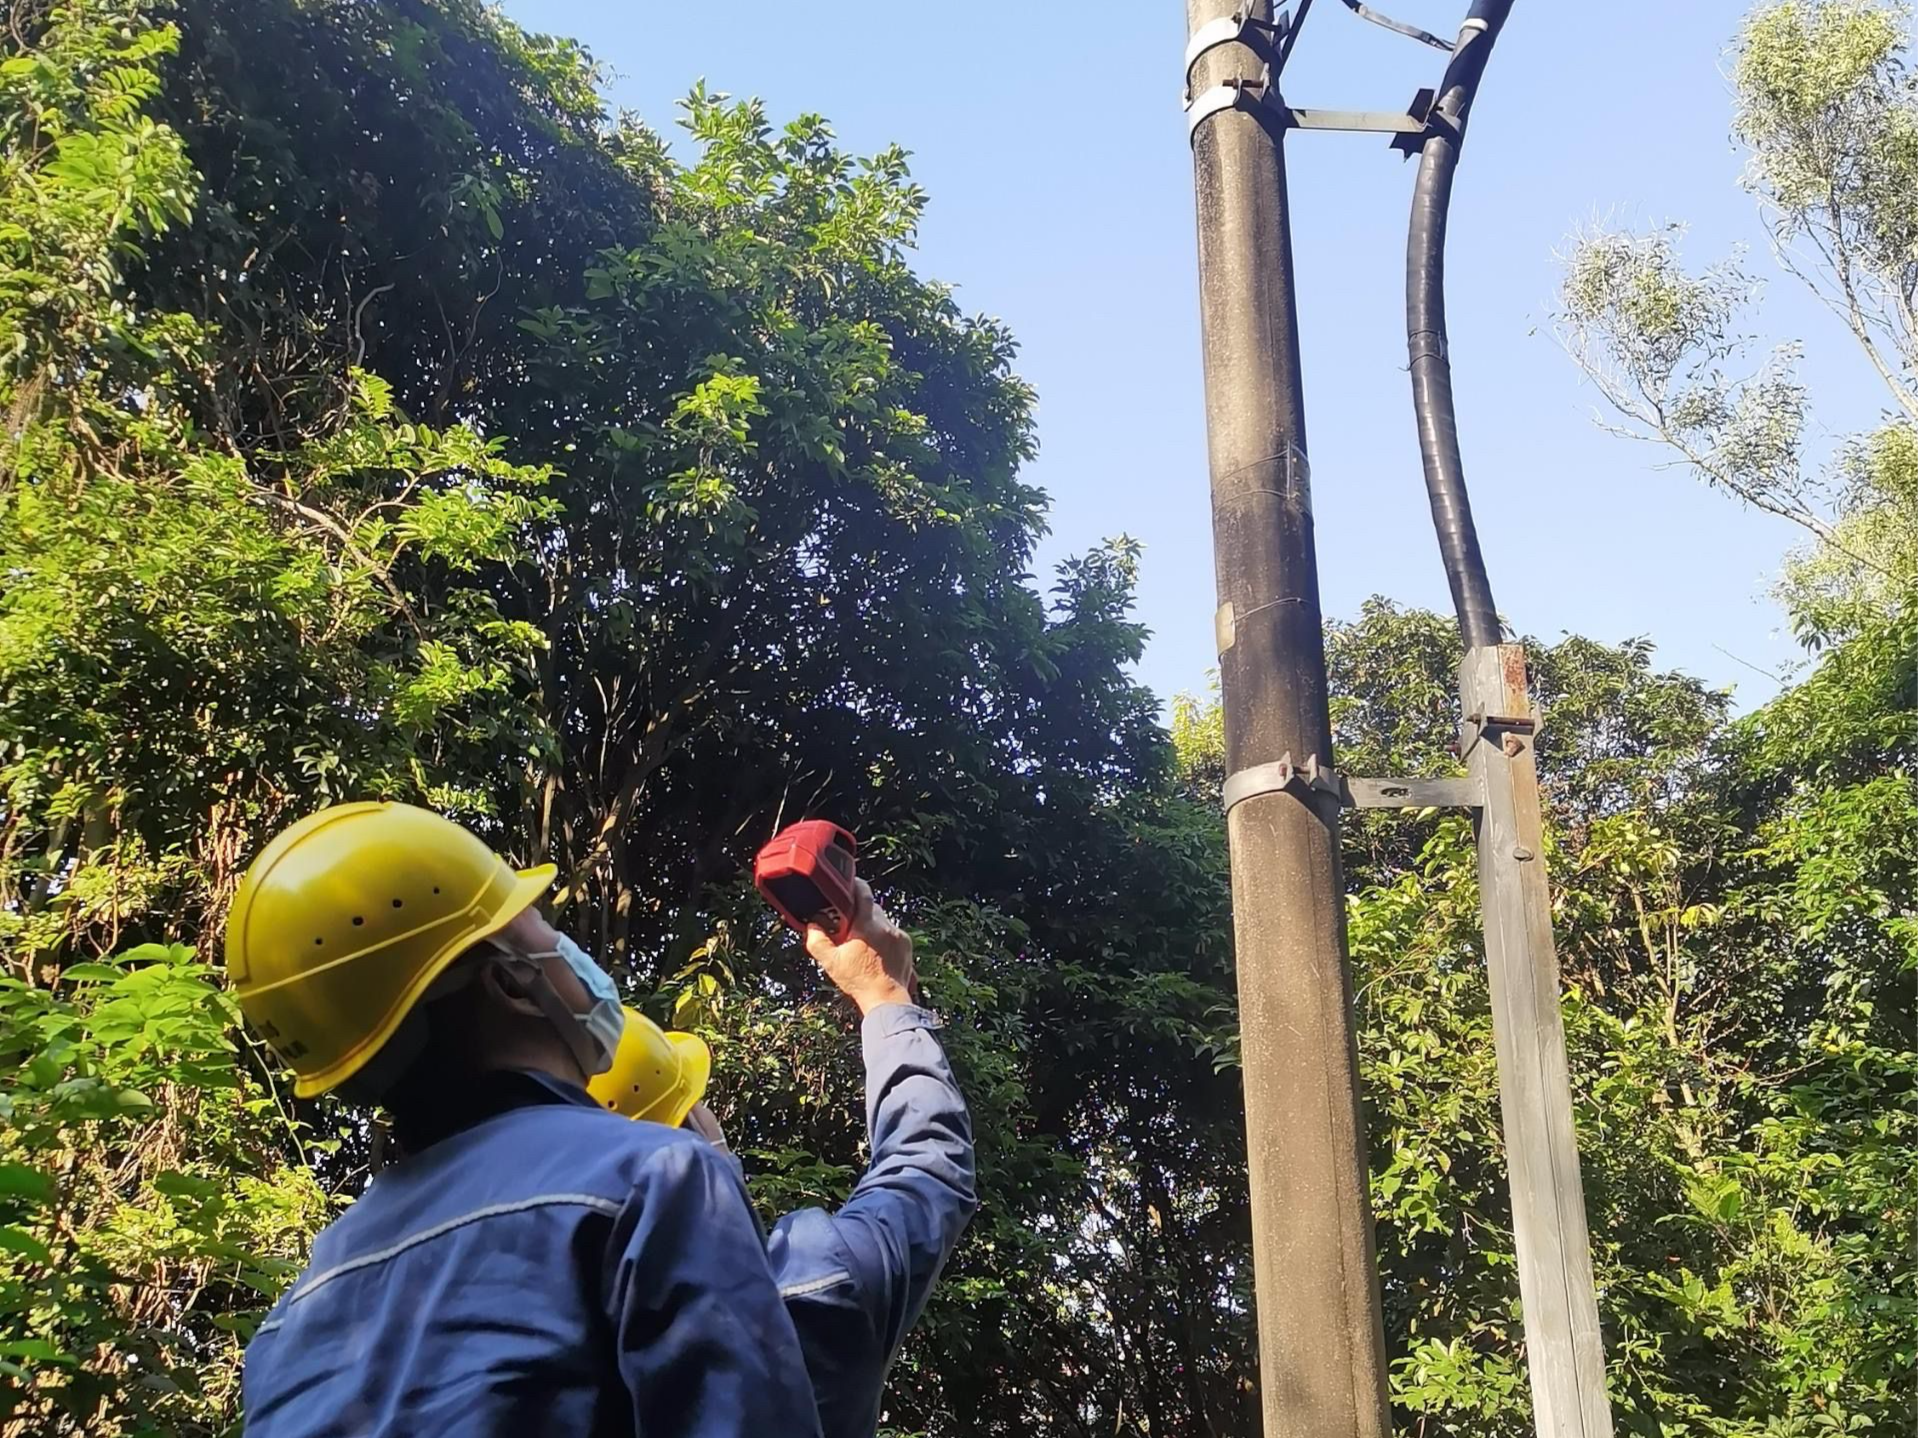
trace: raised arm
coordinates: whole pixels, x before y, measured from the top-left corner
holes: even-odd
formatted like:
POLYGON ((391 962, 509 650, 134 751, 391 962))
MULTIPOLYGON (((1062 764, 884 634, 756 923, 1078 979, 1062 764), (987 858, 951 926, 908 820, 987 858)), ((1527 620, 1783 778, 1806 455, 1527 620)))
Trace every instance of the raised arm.
POLYGON ((963 1098, 938 1038, 938 1017, 911 1001, 917 986, 910 939, 878 908, 862 883, 857 917, 848 943, 836 945, 816 927, 807 934, 808 950, 825 973, 861 1010, 871 1162, 844 1206, 830 1214, 816 1208, 789 1215, 776 1224, 768 1249, 781 1290, 798 1328, 828 1438, 872 1433, 887 1370, 977 1205, 971 1126, 963 1098))
POLYGON ((862 1023, 871 1161, 847 1202, 833 1217, 874 1300, 874 1313, 890 1355, 923 1309, 933 1283, 977 1207, 972 1131, 966 1106, 936 1032, 940 1022, 932 1012, 914 1005, 891 1003, 869 1010, 862 1023))

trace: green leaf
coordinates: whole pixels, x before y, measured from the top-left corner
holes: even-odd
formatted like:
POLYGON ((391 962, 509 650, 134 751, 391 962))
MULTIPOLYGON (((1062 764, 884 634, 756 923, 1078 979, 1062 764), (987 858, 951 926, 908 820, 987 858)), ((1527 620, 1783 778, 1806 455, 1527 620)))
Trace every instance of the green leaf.
POLYGON ((219 1191, 220 1185, 212 1180, 175 1171, 167 1171, 155 1177, 152 1186, 158 1192, 167 1196, 201 1200, 211 1196, 219 1191))
POLYGON ((124 970, 113 965, 94 962, 83 962, 71 965, 61 971, 61 978, 70 981, 117 981, 126 975, 124 970))
POLYGON ((1723 1222, 1732 1222, 1738 1218, 1744 1209, 1746 1196, 1741 1186, 1734 1181, 1729 1181, 1721 1188, 1716 1197, 1715 1206, 1716 1216, 1723 1222))
POLYGON ((0 1340, 0 1354, 9 1357, 33 1359, 64 1364, 70 1364, 76 1361, 71 1355, 62 1352, 51 1343, 43 1339, 0 1340))
POLYGON ((14 1162, 0 1162, 0 1195, 23 1197, 40 1204, 50 1198, 54 1190, 54 1181, 50 1176, 32 1167, 14 1162))
POLYGON ((44 1264, 51 1262, 51 1252, 39 1239, 21 1229, 8 1225, 0 1225, 0 1248, 23 1256, 35 1262, 44 1264))
POLYGON ((166 944, 148 942, 120 952, 116 957, 123 963, 163 963, 180 964, 190 961, 194 952, 191 947, 180 944, 166 944))

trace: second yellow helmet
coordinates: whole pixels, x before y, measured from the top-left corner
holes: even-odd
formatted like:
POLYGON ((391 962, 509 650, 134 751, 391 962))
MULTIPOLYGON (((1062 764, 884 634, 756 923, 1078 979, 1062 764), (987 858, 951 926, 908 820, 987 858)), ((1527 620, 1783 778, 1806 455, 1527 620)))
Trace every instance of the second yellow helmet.
POLYGON ((622 1115, 678 1127, 704 1095, 711 1073, 711 1052, 703 1040, 690 1033, 668 1032, 639 1012, 627 1007, 622 1035, 609 1070, 592 1078, 587 1090, 598 1103, 622 1115))

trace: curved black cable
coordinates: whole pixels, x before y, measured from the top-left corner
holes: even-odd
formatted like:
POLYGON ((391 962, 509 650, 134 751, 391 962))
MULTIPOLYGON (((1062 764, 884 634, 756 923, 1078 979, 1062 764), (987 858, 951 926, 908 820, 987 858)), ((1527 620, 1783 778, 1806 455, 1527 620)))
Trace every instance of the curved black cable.
POLYGON ((1444 249, 1452 186, 1467 119, 1492 48, 1514 0, 1473 0, 1428 120, 1413 199, 1406 261, 1406 311, 1411 380, 1425 480, 1442 558, 1464 644, 1469 649, 1499 644, 1501 631, 1469 503, 1459 444, 1447 339, 1444 299, 1444 249))

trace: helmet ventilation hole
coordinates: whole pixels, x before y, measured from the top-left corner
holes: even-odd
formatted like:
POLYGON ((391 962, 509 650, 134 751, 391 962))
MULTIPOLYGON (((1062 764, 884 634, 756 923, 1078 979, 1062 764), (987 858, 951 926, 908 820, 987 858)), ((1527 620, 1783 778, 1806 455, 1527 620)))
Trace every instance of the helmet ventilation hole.
POLYGON ((403 907, 403 899, 398 897, 397 897, 392 900, 392 908, 399 909, 403 907))
POLYGON ((365 922, 364 916, 353 916, 352 922, 354 926, 363 926, 365 922))
POLYGON ((317 935, 314 939, 315 946, 321 946, 323 943, 323 937, 317 935))

